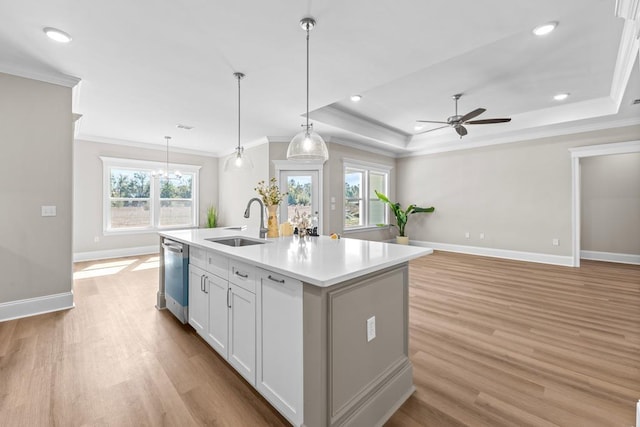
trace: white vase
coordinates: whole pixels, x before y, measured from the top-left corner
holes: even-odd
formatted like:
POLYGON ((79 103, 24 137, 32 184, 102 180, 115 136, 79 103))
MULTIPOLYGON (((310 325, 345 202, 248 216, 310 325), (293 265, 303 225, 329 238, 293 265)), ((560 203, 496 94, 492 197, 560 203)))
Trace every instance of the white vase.
POLYGON ((396 243, 399 244, 408 245, 409 243, 409 237, 407 236, 396 236, 396 243))

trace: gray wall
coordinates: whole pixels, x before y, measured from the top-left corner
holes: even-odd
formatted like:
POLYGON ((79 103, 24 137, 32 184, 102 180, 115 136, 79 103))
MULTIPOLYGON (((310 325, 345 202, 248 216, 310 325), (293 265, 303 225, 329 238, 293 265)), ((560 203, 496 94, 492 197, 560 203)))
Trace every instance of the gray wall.
POLYGON ((221 226, 244 225, 255 228, 259 227, 260 212, 256 203, 252 205, 250 218, 246 220, 243 216, 247 204, 250 199, 259 195, 253 190, 259 181, 269 179, 269 145, 265 143, 257 146, 245 149, 245 153, 251 157, 254 166, 251 170, 240 172, 226 172, 223 167, 228 156, 219 159, 219 170, 218 174, 219 182, 219 222, 221 226))
MULTIPOLYGON (((328 143, 330 158, 324 165, 325 191, 324 207, 329 219, 329 223, 326 234, 333 232, 343 233, 344 213, 344 178, 343 174, 344 166, 344 159, 348 159, 385 165, 391 168, 390 175, 390 190, 388 195, 393 201, 396 194, 396 159, 388 156, 364 151, 335 143, 328 143), (335 197, 337 208, 333 211, 329 210, 331 197, 335 197)), ((351 238, 358 238, 370 240, 385 240, 390 238, 391 234, 387 228, 380 228, 372 231, 356 232, 350 232, 345 236, 351 238)), ((390 218, 392 223, 394 218, 390 218)))
MULTIPOLYGON (((343 167, 344 159, 356 160, 383 165, 390 167, 390 197, 394 197, 396 177, 395 166, 396 162, 395 158, 350 147, 333 142, 328 142, 327 146, 329 153, 329 158, 323 167, 323 224, 324 234, 328 235, 334 232, 342 234, 343 230, 344 194, 343 167), (336 209, 331 211, 331 197, 335 198, 336 209)), ((389 230, 380 228, 372 231, 354 232, 350 233, 345 237, 373 240, 385 240, 391 237, 389 230)), ((286 160, 286 153, 289 142, 269 142, 269 154, 270 160, 286 160)), ((269 175, 274 177, 275 171, 274 164, 270 163, 269 175)))
MULTIPOLYGON (((74 200, 73 249, 76 254, 80 253, 151 246, 159 244, 157 232, 120 235, 103 235, 103 166, 101 156, 153 161, 165 161, 167 153, 163 150, 155 150, 121 145, 98 143, 80 140, 74 142, 74 200), (96 236, 100 241, 95 241, 96 236)), ((170 162, 201 166, 199 177, 199 222, 202 227, 206 224, 206 211, 209 204, 217 205, 218 195, 217 174, 218 176, 218 158, 193 155, 170 151, 170 162)))
POLYGON ((0 73, 0 176, 2 200, 0 207, 0 267, 2 274, 0 281, 0 303, 69 292, 72 288, 72 132, 71 88, 36 81, 0 73), (41 205, 56 205, 57 217, 41 217, 41 205))
POLYGON ((593 157, 581 159, 581 250, 605 252, 640 255, 640 153, 625 154, 593 157))
POLYGON ((399 159, 397 163, 397 198, 402 204, 412 203, 436 206, 436 213, 411 217, 406 233, 414 240, 568 256, 571 255, 571 163, 568 148, 573 147, 640 139, 640 125, 522 142, 467 150, 399 159), (560 246, 552 246, 552 238, 559 238, 560 246), (470 239, 465 239, 465 232, 470 232, 470 239), (480 233, 486 234, 484 240, 479 238, 480 233))

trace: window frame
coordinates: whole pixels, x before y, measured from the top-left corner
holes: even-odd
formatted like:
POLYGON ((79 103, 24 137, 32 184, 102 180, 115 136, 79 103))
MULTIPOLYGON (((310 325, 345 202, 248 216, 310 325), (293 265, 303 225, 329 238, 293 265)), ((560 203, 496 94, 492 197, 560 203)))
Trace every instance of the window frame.
MULTIPOLYGON (((358 232, 372 230, 381 228, 376 224, 369 224, 370 204, 372 200, 379 200, 370 197, 370 174, 372 173, 384 175, 385 179, 385 183, 384 194, 388 195, 390 184, 392 167, 387 165, 379 164, 348 159, 343 159, 343 170, 342 189, 343 208, 342 221, 343 233, 358 232), (347 171, 352 172, 363 172, 363 187, 360 192, 361 210, 361 215, 365 220, 365 224, 354 226, 347 226, 346 221, 346 213, 347 199, 344 190, 346 182, 347 171)), ((389 210, 385 204, 384 209, 384 224, 389 224, 389 210)))
POLYGON ((161 201, 171 199, 161 198, 160 177, 151 177, 149 198, 133 200, 149 200, 151 218, 147 227, 111 228, 111 169, 122 169, 150 173, 155 170, 166 169, 166 162, 151 161, 123 158, 117 158, 100 156, 103 166, 103 186, 102 191, 103 207, 102 211, 103 219, 103 235, 119 235, 149 233, 177 229, 198 228, 199 222, 199 172, 202 166, 185 164, 169 163, 169 169, 177 169, 186 174, 193 174, 191 199, 192 203, 192 220, 190 225, 159 226, 161 201))

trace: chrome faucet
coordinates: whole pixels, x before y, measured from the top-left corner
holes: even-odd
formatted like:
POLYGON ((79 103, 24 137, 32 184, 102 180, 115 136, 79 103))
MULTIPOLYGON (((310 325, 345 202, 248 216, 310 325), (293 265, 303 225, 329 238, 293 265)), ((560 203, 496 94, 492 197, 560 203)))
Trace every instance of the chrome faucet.
POLYGON ((257 201, 260 206, 260 231, 259 238, 266 238, 267 229, 264 225, 264 213, 265 209, 262 200, 258 198, 251 198, 248 203, 244 215, 245 219, 250 217, 250 209, 252 202, 257 201))

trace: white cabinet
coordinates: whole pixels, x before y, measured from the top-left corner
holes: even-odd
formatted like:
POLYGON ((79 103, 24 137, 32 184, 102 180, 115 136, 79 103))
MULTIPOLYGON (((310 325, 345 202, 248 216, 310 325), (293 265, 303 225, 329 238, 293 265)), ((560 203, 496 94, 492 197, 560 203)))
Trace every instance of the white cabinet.
POLYGON ((234 261, 210 251, 198 249, 190 266, 189 287, 189 305, 195 309, 190 314, 189 322, 199 334, 239 372, 249 382, 255 386, 256 342, 255 267, 244 263, 234 261))
POLYGON ((189 269, 189 294, 188 301, 189 307, 189 323, 201 336, 205 337, 208 327, 208 322, 209 304, 208 297, 205 286, 205 278, 207 274, 204 270, 191 263, 189 269))
POLYGON ((303 423, 303 291, 301 281, 257 268, 256 292, 257 308, 257 348, 256 389, 293 424, 298 426, 303 423))
POLYGON ((237 285, 230 283, 229 294, 229 328, 228 332, 229 342, 228 340, 229 348, 228 360, 231 365, 253 385, 255 386, 256 333, 255 294, 248 291, 237 285))
POLYGON ((228 281, 217 276, 212 276, 207 280, 208 288, 208 330, 205 336, 205 340, 226 359, 228 356, 228 332, 229 328, 228 317, 228 304, 229 300, 228 281))

